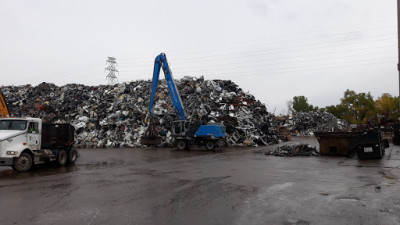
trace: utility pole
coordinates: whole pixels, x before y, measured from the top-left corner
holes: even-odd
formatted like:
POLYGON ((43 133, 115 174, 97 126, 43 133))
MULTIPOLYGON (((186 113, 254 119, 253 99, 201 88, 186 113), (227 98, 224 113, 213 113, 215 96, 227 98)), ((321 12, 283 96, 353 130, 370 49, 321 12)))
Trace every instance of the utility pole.
POLYGON ((397 14, 398 36, 398 63, 397 65, 399 73, 399 107, 398 111, 399 115, 399 120, 400 118, 400 0, 397 0, 397 14))
POLYGON ((107 62, 106 60, 107 65, 108 66, 104 69, 109 72, 108 73, 106 76, 107 81, 108 79, 109 84, 115 84, 117 81, 116 73, 120 74, 119 73, 119 72, 116 68, 116 58, 112 57, 108 57, 107 62))

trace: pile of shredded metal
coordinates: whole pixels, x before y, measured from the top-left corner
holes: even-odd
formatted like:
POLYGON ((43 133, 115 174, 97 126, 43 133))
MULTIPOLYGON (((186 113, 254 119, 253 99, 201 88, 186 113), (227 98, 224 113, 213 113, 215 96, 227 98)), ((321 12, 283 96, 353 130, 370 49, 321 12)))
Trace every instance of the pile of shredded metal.
POLYGON ((316 147, 308 145, 309 144, 296 144, 294 145, 285 145, 277 147, 274 151, 266 153, 266 154, 270 155, 279 156, 287 156, 291 157, 298 156, 319 156, 319 152, 317 151, 316 147))
MULTIPOLYGON (((75 127, 75 147, 142 147, 140 140, 148 125, 146 117, 148 113, 148 106, 151 89, 151 80, 138 80, 127 83, 121 83, 113 85, 87 86, 79 84, 68 84, 60 87, 50 83, 42 83, 36 86, 27 85, 21 86, 4 86, 0 87, 4 95, 12 117, 36 117, 41 118, 46 122, 69 122, 75 127)), ((229 80, 206 80, 202 77, 185 77, 175 81, 181 96, 187 117, 190 121, 202 121, 202 124, 213 123, 224 124, 227 134, 226 143, 232 146, 252 146, 276 144, 285 139, 285 134, 278 131, 278 127, 284 127, 296 135, 312 135, 313 131, 331 131, 333 126, 337 130, 338 122, 333 115, 323 112, 296 113, 291 117, 280 120, 268 112, 266 106, 255 98, 252 94, 245 92, 236 84, 229 80)), ((154 102, 154 116, 160 125, 159 130, 163 139, 162 146, 169 146, 174 142, 171 133, 172 120, 178 119, 177 114, 172 105, 168 89, 165 80, 160 80, 154 102)))
POLYGON ((292 116, 282 117, 279 119, 282 124, 286 128, 291 131, 292 135, 310 136, 316 131, 341 131, 349 129, 349 125, 346 121, 338 119, 330 113, 322 111, 317 112, 296 112, 291 115, 292 116))
MULTIPOLYGON (((148 108, 151 86, 151 80, 139 80, 113 85, 88 86, 77 84, 71 84, 59 86, 49 83, 42 83, 36 86, 27 85, 21 86, 3 86, 1 89, 5 97, 12 116, 22 116, 42 118, 45 122, 70 122, 75 128, 75 137, 76 147, 141 147, 140 139, 147 127, 146 116, 148 112, 148 108)), ((226 128, 227 136, 226 141, 229 145, 236 146, 245 145, 249 146, 266 145, 277 143, 281 137, 277 134, 274 117, 268 112, 266 107, 251 94, 242 90, 238 85, 228 80, 204 80, 204 78, 186 77, 175 81, 180 93, 188 119, 193 121, 201 120, 203 124, 212 123, 222 123, 226 128)), ((160 125, 159 130, 163 140, 163 146, 167 146, 174 142, 171 133, 172 121, 178 119, 176 111, 172 106, 168 89, 165 80, 160 80, 154 103, 154 116, 160 125)))

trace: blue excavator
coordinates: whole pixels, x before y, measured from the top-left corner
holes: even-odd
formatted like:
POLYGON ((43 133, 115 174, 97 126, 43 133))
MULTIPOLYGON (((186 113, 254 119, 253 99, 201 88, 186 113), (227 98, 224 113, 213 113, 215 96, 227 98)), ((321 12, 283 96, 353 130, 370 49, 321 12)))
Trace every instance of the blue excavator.
POLYGON ((166 57, 165 53, 161 53, 155 58, 153 75, 150 99, 148 108, 149 114, 148 112, 149 125, 145 133, 141 138, 141 143, 145 145, 157 145, 162 142, 162 138, 158 135, 157 120, 154 116, 153 110, 154 102, 154 97, 157 89, 160 71, 162 67, 171 98, 172 104, 177 113, 179 119, 172 122, 172 135, 174 139, 174 143, 179 150, 183 150, 195 145, 202 146, 204 145, 207 150, 212 150, 226 137, 226 131, 225 127, 219 124, 210 124, 204 125, 198 121, 194 122, 188 121, 182 101, 166 57))

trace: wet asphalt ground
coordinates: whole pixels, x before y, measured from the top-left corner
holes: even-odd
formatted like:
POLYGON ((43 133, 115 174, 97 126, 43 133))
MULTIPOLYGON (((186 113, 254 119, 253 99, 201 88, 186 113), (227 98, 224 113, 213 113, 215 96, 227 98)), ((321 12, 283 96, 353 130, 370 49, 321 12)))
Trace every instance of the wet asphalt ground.
MULTIPOLYGON (((350 158, 334 156, 310 157, 278 157, 265 155, 261 153, 275 147, 226 149, 209 152, 202 149, 193 149, 189 151, 177 151, 173 149, 80 149, 81 156, 74 166, 63 167, 47 166, 40 166, 27 173, 16 173, 8 167, 0 167, 0 224, 108 224, 285 224, 400 224, 400 186, 398 180, 400 173, 400 147, 391 144, 382 160, 359 160, 355 157, 350 158)), ((314 138, 295 138, 293 142, 303 142, 319 146, 314 138)))

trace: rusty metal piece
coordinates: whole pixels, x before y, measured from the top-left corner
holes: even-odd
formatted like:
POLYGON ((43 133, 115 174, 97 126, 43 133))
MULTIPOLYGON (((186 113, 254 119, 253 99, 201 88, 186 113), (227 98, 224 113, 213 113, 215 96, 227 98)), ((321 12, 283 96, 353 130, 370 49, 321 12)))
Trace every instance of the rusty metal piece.
POLYGON ((282 141, 289 141, 291 138, 291 134, 290 130, 283 126, 280 126, 276 129, 278 130, 278 134, 282 137, 282 141))
POLYGON ((3 94, 0 90, 0 117, 8 117, 9 115, 9 111, 7 107, 5 99, 3 94))

